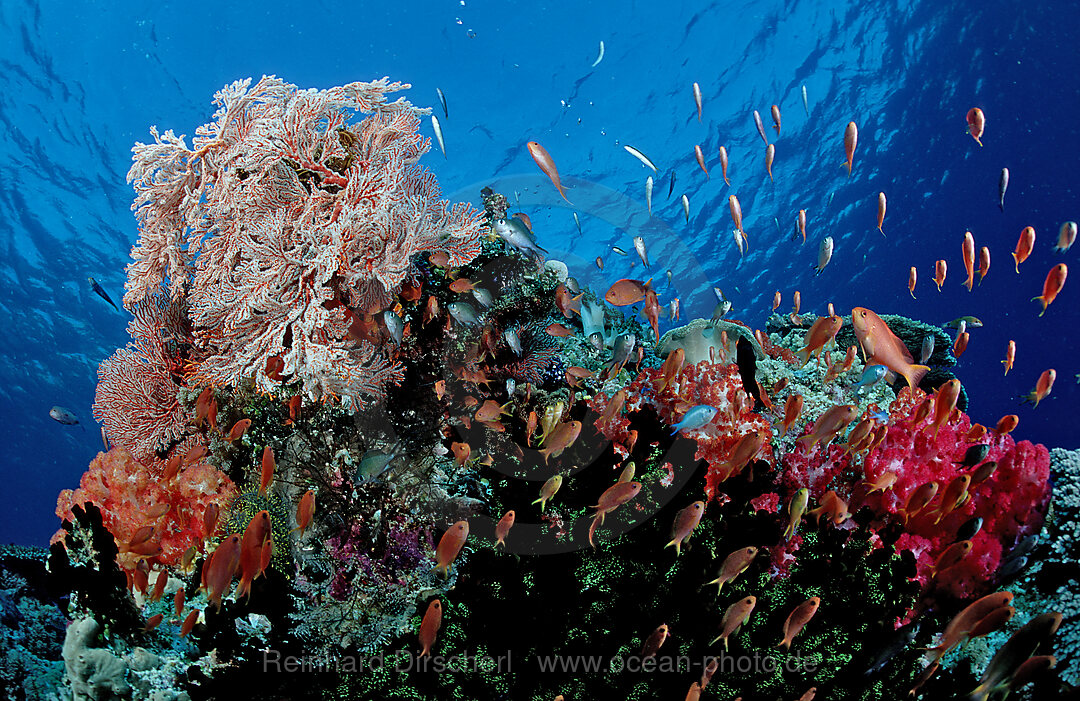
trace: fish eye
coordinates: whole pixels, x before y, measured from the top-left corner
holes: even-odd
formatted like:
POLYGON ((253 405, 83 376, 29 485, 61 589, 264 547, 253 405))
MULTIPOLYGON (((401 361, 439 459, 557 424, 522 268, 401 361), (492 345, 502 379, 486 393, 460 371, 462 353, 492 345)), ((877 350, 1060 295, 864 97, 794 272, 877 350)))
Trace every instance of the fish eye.
POLYGON ((505 218, 501 218, 496 221, 496 224, 506 224, 506 220, 505 218))

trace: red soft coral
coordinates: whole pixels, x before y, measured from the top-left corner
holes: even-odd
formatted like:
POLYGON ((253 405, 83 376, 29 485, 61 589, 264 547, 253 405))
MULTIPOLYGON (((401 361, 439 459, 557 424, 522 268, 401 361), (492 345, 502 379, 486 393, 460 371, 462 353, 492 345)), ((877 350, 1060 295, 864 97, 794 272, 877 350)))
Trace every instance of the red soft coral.
POLYGON ((965 599, 985 591, 1001 561, 1002 550, 1040 527, 1049 496, 1049 453, 1045 447, 1025 441, 1016 444, 1009 435, 999 437, 989 434, 989 453, 980 465, 992 460, 998 467, 988 478, 970 487, 968 501, 951 510, 941 507, 948 485, 963 475, 972 475, 975 469, 961 464, 967 450, 975 444, 965 438, 972 424, 969 417, 959 410, 934 434, 927 419, 914 420, 925 395, 905 390, 891 407, 885 440, 858 464, 840 445, 808 452, 801 446, 783 457, 785 487, 790 490, 808 486, 815 501, 832 488, 844 498, 853 500, 852 510, 865 505, 875 514, 871 526, 878 529, 890 523, 903 524, 904 532, 896 543, 899 549, 912 551, 917 561, 917 578, 925 587, 965 599), (975 516, 984 520, 981 530, 972 539, 972 550, 957 564, 932 577, 933 564, 948 546, 957 541, 960 527, 975 516), (909 498, 920 486, 936 480, 940 487, 933 502, 905 522, 901 513, 909 498), (868 495, 862 480, 877 481, 889 472, 897 475, 891 488, 868 495))
POLYGON ((223 510, 235 495, 236 487, 226 475, 210 464, 195 464, 184 469, 166 483, 121 448, 114 448, 106 453, 99 453, 82 477, 78 490, 63 490, 58 497, 56 513, 61 519, 72 520, 72 507, 89 502, 101 508, 104 524, 116 540, 121 552, 117 559, 122 567, 130 570, 141 556, 126 551, 126 546, 140 528, 149 525, 155 528, 146 548, 139 551, 152 552, 155 545, 161 548, 151 559, 162 565, 175 565, 190 546, 200 546, 210 534, 205 532, 203 515, 209 504, 216 504, 223 510), (164 514, 154 516, 168 506, 164 514))
MULTIPOLYGON (((769 421, 752 411, 753 401, 746 398, 737 365, 723 365, 704 362, 684 367, 670 382, 665 383, 662 368, 644 368, 627 388, 626 411, 631 413, 648 406, 655 410, 663 422, 673 426, 691 407, 708 404, 718 410, 714 420, 701 428, 683 431, 682 435, 697 441, 696 459, 707 461, 709 465, 705 489, 708 498, 716 497, 718 485, 723 481, 733 449, 743 437, 755 432, 763 434, 762 447, 751 458, 773 461, 770 443, 772 431, 769 421)), ((630 422, 623 416, 618 415, 605 422, 602 417, 596 423, 598 430, 613 441, 625 441, 630 422)), ((608 399, 594 400, 594 407, 601 412, 608 399)))

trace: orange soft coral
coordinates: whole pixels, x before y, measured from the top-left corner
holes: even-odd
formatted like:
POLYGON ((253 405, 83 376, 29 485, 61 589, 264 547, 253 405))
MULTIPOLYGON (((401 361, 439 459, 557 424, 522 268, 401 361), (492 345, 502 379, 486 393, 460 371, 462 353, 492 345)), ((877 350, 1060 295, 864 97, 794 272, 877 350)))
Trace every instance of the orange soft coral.
POLYGON ((188 466, 167 482, 157 476, 122 448, 114 448, 108 452, 98 454, 82 477, 78 490, 63 490, 58 497, 56 513, 61 519, 72 520, 72 506, 91 501, 101 509, 105 526, 116 540, 120 550, 119 565, 130 570, 141 557, 147 557, 158 564, 171 565, 179 562, 185 551, 192 546, 199 547, 210 534, 205 532, 202 514, 211 503, 223 508, 236 495, 236 485, 213 465, 202 463, 188 466), (142 540, 147 531, 139 531, 147 526, 153 526, 153 532, 148 539, 129 548, 130 542, 142 540))

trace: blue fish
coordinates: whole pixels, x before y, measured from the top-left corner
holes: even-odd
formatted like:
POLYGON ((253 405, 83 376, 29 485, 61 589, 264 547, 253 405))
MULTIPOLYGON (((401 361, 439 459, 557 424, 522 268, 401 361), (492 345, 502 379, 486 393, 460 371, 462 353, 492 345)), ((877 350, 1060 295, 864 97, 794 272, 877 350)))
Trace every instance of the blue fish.
POLYGON ((869 365, 864 370, 860 378, 853 388, 856 394, 860 393, 863 389, 867 389, 871 388, 882 380, 889 369, 884 365, 869 365))
POLYGON ((681 421, 674 425, 671 436, 676 434, 683 430, 691 430, 700 428, 710 423, 716 415, 718 411, 716 408, 708 405, 697 405, 685 413, 681 421))

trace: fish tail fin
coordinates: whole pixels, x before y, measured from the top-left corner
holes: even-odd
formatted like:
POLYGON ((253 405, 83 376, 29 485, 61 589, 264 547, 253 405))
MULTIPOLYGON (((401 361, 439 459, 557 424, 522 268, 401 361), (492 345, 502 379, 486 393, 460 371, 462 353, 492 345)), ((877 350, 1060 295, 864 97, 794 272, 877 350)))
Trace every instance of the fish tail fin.
POLYGON ((917 386, 930 370, 929 366, 923 365, 911 365, 906 373, 904 373, 904 376, 907 381, 909 388, 913 388, 917 386))
POLYGON ((775 647, 778 649, 783 649, 785 652, 790 650, 790 641, 786 638, 779 642, 775 647))
POLYGON ((1014 259, 1015 269, 1018 274, 1019 272, 1018 268, 1019 262, 1019 258, 1015 252, 1014 252, 1010 254, 1013 258, 1014 259))
POLYGON ((711 641, 710 641, 709 645, 713 645, 724 637, 725 636, 721 635, 715 638, 711 641))

